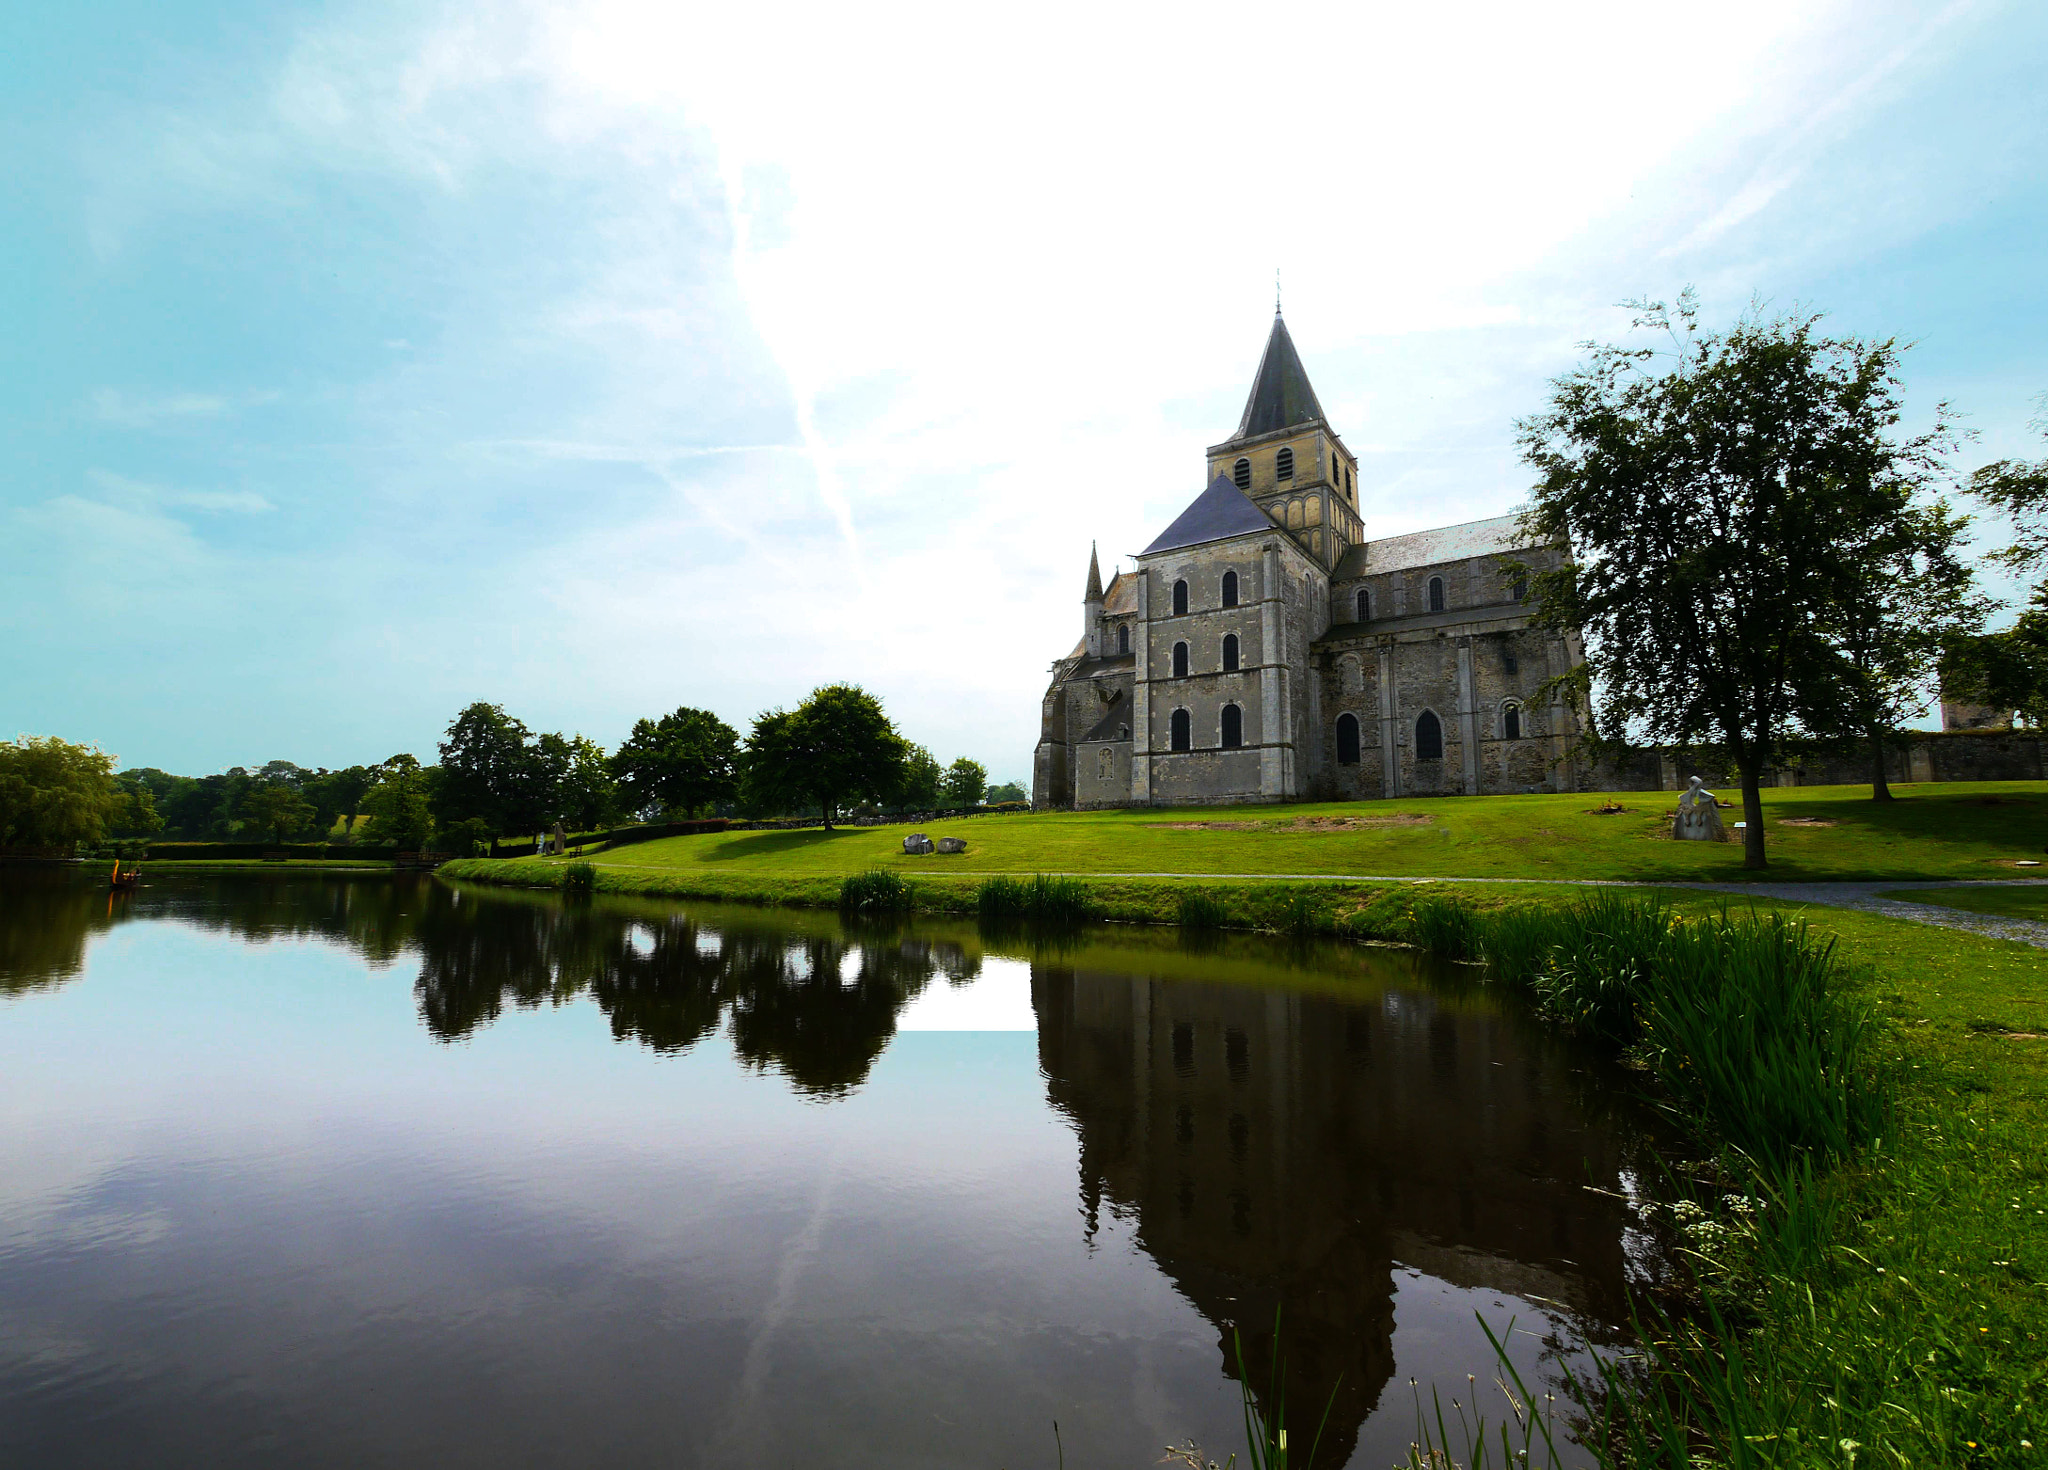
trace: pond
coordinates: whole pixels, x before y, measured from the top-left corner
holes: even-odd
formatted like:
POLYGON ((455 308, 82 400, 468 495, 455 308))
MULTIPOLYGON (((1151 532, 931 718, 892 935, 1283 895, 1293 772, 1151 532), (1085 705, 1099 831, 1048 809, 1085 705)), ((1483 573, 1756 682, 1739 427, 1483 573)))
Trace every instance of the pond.
POLYGON ((1295 1463, 1328 1404, 1320 1465, 1389 1466, 1407 1455, 1418 1390, 1501 1408, 1481 1318, 1504 1330, 1527 1381, 1552 1383, 1585 1342, 1612 1343, 1651 1251, 1625 1199, 1649 1154, 1624 1085, 1475 986, 1402 950, 1108 926, 1036 936, 947 921, 847 925, 831 914, 605 898, 577 902, 389 875, 170 876, 125 895, 12 870, 0 873, 0 1464, 52 1466, 1055 1466, 1054 1420, 1068 1466, 1139 1469, 1191 1436, 1219 1460, 1242 1445, 1239 1373, 1268 1401, 1277 1313, 1295 1463))

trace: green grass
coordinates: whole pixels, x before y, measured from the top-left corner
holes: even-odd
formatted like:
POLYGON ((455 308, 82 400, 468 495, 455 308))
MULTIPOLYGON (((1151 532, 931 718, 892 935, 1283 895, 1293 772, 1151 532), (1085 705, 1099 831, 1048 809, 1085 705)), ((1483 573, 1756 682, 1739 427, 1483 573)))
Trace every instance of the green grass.
POLYGON ((1940 906, 2000 917, 2048 922, 2048 886, 2016 888, 1950 888, 1919 890, 1894 890, 1882 894, 1885 899, 1940 906))
MULTIPOLYGON (((1779 1256, 1725 1280, 1716 1299, 1728 1329, 1671 1333, 1672 1354, 1718 1418, 1717 1461, 1733 1465, 1847 1465, 1846 1439, 1865 1465, 2038 1465, 2048 1441, 2048 1095, 2048 955, 2032 947, 1850 911, 1744 901, 1734 911, 1801 917, 1843 962, 1867 974, 1866 995, 1886 1024, 1874 1038, 1878 1065, 1898 1079, 1890 1133, 1781 1208, 1779 1256)), ((1683 1446, 1667 1433, 1640 1445, 1640 1462, 1684 1466, 1683 1446)), ((1712 898, 1687 896, 1672 902, 1679 913, 1707 917, 1722 907, 1712 898)))
MULTIPOLYGON (((946 832, 968 840, 964 855, 915 857, 901 853, 902 827, 711 834, 641 843, 595 855, 600 868, 752 879, 840 877, 880 867, 918 876, 1012 874, 1337 875, 1743 881, 1740 844, 1678 843, 1667 837, 1673 792, 1621 793, 1622 815, 1593 815, 1609 797, 1586 794, 1433 798, 1360 803, 1039 814, 955 821, 946 832)), ((2039 856, 2048 831, 2048 782, 1901 784, 1896 803, 1872 803, 1865 786, 1784 788, 1764 792, 1771 877, 1784 880, 2014 877, 2014 860, 2039 856)))

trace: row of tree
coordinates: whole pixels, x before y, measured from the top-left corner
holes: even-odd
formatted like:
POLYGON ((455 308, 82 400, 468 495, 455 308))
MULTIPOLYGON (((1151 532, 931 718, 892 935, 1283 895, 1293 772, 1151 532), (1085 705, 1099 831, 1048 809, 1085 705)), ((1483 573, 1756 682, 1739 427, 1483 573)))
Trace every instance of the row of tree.
POLYGON ((828 824, 850 808, 922 810, 1026 799, 1018 785, 989 788, 983 766, 964 757, 943 768, 928 750, 901 737, 875 697, 850 684, 820 688, 794 710, 771 710, 757 717, 746 739, 709 711, 684 707, 655 719, 641 719, 613 754, 585 736, 533 731, 499 705, 477 702, 458 712, 439 744, 437 764, 423 765, 410 754, 337 770, 309 769, 283 760, 194 779, 147 767, 120 773, 98 748, 42 737, 0 744, 0 846, 54 848, 113 836, 277 842, 340 831, 348 839, 369 816, 376 840, 412 849, 428 845, 464 852, 506 836, 539 834, 559 822, 572 831, 592 831, 623 821, 683 818, 714 812, 769 816, 822 813, 828 824))
POLYGON ((641 819, 693 817, 723 810, 758 816, 818 812, 828 825, 848 809, 919 810, 1025 799, 1015 784, 989 790, 983 766, 963 757, 943 769, 928 750, 901 737, 876 697, 855 685, 839 684, 819 688, 793 710, 774 709, 757 716, 745 739, 712 712, 685 706, 658 718, 637 720, 619 750, 609 756, 585 737, 535 736, 500 706, 477 702, 459 713, 440 745, 435 809, 445 826, 472 828, 477 835, 539 832, 558 820, 574 830, 592 830, 625 815, 641 819))
MULTIPOLYGON (((1959 488, 1952 464, 1962 438, 1945 404, 1926 433, 1901 439, 1900 344, 1824 335, 1817 314, 1748 315, 1725 333, 1703 330, 1690 292, 1673 307, 1640 302, 1636 325, 1665 332, 1670 346, 1596 345, 1585 365, 1553 382, 1547 408, 1519 425, 1524 457, 1540 475, 1524 528, 1532 543, 1569 547, 1568 561, 1550 570, 1510 563, 1504 570, 1531 586, 1538 624, 1583 635, 1586 659, 1553 690, 1587 707, 1593 746, 1645 741, 1724 750, 1741 776, 1747 867, 1765 865, 1761 777, 1793 737, 1870 742, 1875 798, 1888 801, 1884 755, 1892 734, 1928 708, 1937 671, 1946 694, 2048 717, 2048 582, 2012 631, 1982 633, 1993 603, 1976 588, 1964 541, 1969 522, 1944 493, 1959 488)), ((2031 570, 2048 562, 2048 464, 2004 463, 1979 471, 1966 489, 2017 519, 2020 539, 2001 558, 2031 570)))

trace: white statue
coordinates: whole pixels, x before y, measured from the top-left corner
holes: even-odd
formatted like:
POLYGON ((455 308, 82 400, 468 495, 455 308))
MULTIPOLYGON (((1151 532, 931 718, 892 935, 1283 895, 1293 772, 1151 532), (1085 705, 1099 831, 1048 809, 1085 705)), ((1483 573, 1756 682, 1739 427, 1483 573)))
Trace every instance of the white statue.
POLYGON ((1704 787, 1700 777, 1691 778, 1687 789, 1680 797, 1671 836, 1678 840, 1727 842, 1730 836, 1720 818, 1717 798, 1713 792, 1704 787))

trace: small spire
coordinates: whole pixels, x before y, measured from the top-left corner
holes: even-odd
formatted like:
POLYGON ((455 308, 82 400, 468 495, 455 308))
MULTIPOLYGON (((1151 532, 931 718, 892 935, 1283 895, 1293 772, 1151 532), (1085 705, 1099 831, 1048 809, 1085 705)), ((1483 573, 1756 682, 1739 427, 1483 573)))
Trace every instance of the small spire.
POLYGON ((1092 603, 1103 601, 1103 587, 1100 575, 1095 542, 1091 542, 1090 565, 1085 600, 1092 603))
POLYGON ((1281 271, 1276 265, 1275 278, 1275 312, 1277 318, 1281 315, 1281 271))

